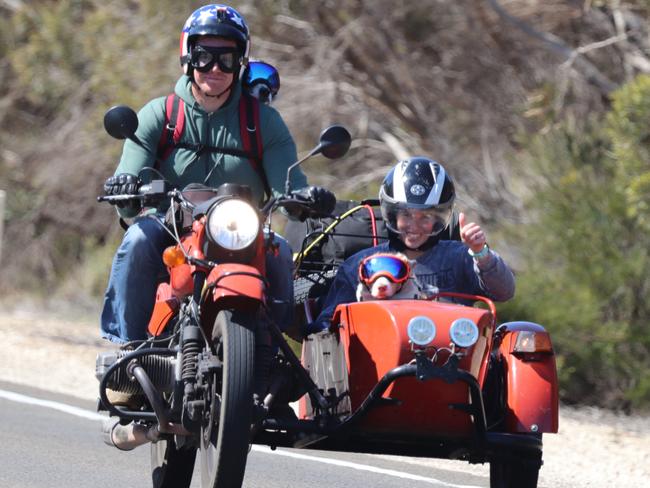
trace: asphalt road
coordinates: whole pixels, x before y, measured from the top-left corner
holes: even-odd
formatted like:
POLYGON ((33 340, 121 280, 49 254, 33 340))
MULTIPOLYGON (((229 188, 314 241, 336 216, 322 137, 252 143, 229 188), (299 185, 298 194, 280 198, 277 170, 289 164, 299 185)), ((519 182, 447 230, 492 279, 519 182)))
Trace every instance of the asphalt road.
MULTIPOLYGON (((94 404, 81 400, 0 382, 0 488, 52 488, 61 487, 124 488, 151 486, 149 476, 149 447, 143 446, 129 452, 123 452, 103 444, 100 434, 100 417, 94 411, 94 404)), ((394 459, 369 455, 286 449, 271 450, 262 446, 254 446, 249 456, 244 487, 285 488, 322 488, 355 487, 402 488, 409 487, 472 488, 489 487, 489 479, 457 471, 438 470, 426 465, 406 464, 394 459)), ((196 471, 192 487, 200 487, 199 477, 196 471)))

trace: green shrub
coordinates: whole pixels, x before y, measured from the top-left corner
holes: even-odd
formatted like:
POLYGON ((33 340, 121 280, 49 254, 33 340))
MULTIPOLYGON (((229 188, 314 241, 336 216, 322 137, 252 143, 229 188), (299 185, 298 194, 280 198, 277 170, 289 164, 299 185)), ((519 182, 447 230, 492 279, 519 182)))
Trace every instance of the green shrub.
POLYGON ((641 77, 614 94, 612 109, 606 120, 575 124, 566 123, 530 141, 530 163, 540 178, 532 186, 528 207, 531 223, 513 230, 513 238, 518 240, 525 266, 518 274, 517 298, 501 308, 501 320, 527 319, 541 323, 551 332, 558 359, 562 398, 569 403, 594 403, 610 407, 625 409, 650 405, 650 342, 647 326, 650 319, 650 305, 647 300, 650 283, 650 229, 648 225, 647 202, 650 177, 649 139, 647 122, 650 118, 650 77, 641 77))

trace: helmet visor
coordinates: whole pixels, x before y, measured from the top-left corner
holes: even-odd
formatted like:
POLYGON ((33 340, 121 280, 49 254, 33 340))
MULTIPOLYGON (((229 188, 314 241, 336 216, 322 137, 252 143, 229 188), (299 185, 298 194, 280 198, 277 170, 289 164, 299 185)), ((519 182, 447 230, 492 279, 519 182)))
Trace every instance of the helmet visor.
POLYGON ((246 74, 245 83, 252 86, 258 83, 264 83, 270 91, 272 95, 276 95, 280 86, 279 76, 277 70, 272 66, 266 63, 259 61, 251 61, 248 66, 248 69, 246 74))
POLYGON ((238 49, 230 47, 210 47, 198 45, 191 50, 190 65, 195 69, 203 73, 210 72, 216 63, 220 70, 225 73, 231 73, 235 72, 240 62, 240 58, 238 49))
POLYGON ((382 211, 385 222, 389 230, 399 234, 415 227, 419 232, 432 236, 441 233, 450 223, 453 210, 453 204, 445 207, 425 208, 411 208, 407 207, 403 204, 393 204, 386 202, 382 205, 382 211))
POLYGON ((385 277, 394 283, 401 283, 407 280, 410 274, 410 266, 408 262, 394 255, 388 254, 381 254, 367 257, 360 263, 359 270, 359 279, 367 285, 371 283, 381 276, 385 277))

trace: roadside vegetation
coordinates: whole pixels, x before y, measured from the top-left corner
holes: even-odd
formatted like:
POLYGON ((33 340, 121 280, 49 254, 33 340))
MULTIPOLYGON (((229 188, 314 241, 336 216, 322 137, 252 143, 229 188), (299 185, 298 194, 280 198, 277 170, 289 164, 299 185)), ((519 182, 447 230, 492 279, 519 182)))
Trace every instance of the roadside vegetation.
MULTIPOLYGON (((458 183, 461 207, 488 227, 492 245, 517 269, 517 298, 499 307, 501 321, 522 319, 538 322, 550 329, 558 355, 564 402, 628 410, 650 408, 650 255, 650 2, 646 0, 548 0, 540 3, 523 0, 423 0, 398 7, 391 0, 256 1, 233 2, 248 20, 253 36, 253 56, 271 62, 280 68, 282 86, 277 104, 302 150, 311 146, 321 128, 334 122, 344 123, 356 137, 349 157, 333 163, 318 161, 304 168, 312 181, 329 186, 341 198, 373 197, 386 170, 401 156, 423 154, 444 162, 458 183)), ((122 145, 104 134, 101 115, 113 104, 127 104, 139 109, 150 97, 167 95, 179 75, 178 40, 183 22, 192 9, 206 2, 161 0, 0 0, 0 189, 7 191, 0 293, 29 293, 45 297, 58 296, 99 306, 112 254, 121 234, 113 209, 94 203, 103 182, 115 169, 122 145)))

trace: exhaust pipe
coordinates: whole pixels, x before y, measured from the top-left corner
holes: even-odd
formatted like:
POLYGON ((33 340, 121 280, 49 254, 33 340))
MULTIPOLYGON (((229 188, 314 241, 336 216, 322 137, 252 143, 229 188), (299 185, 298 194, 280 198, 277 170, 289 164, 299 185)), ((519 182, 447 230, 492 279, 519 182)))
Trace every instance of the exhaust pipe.
POLYGON ((156 442, 160 439, 161 433, 188 436, 192 434, 181 425, 169 423, 166 428, 161 429, 160 424, 156 424, 147 426, 140 423, 132 422, 127 425, 122 425, 119 418, 109 418, 104 423, 102 429, 103 440, 107 445, 112 446, 124 451, 129 451, 141 445, 151 442, 156 442))
POLYGON ((128 374, 134 376, 140 384, 155 413, 158 423, 148 426, 140 423, 132 422, 127 425, 122 425, 119 418, 114 419, 110 418, 105 421, 102 428, 104 442, 121 450, 128 451, 149 442, 157 442, 162 433, 188 436, 192 434, 181 425, 169 422, 162 395, 158 392, 144 369, 136 360, 132 360, 127 367, 128 374))
POLYGON ((121 425, 119 419, 108 419, 103 423, 102 432, 104 441, 107 445, 112 446, 124 451, 129 451, 141 445, 151 442, 156 442, 160 436, 160 432, 158 424, 150 426, 146 426, 142 424, 133 422, 127 425, 121 425))

